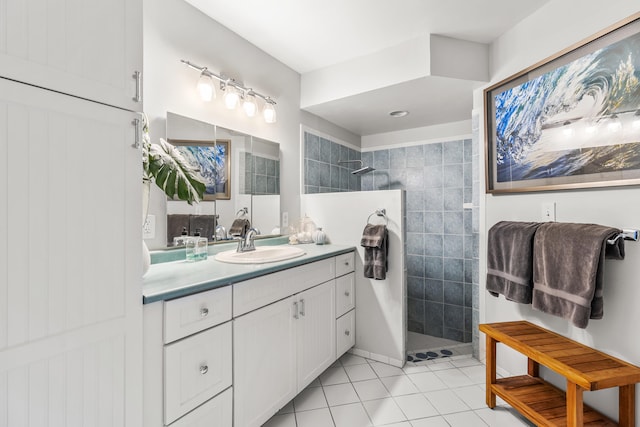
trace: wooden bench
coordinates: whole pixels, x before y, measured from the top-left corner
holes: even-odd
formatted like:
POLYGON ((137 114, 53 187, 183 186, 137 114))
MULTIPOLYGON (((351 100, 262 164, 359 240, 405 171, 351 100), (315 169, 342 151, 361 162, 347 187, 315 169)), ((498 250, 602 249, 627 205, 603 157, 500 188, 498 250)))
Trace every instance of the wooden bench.
POLYGON ((495 408, 497 395, 538 426, 567 426, 571 427, 592 426, 612 426, 635 427, 635 384, 640 382, 640 368, 545 329, 524 321, 480 324, 480 331, 486 334, 486 399, 488 407, 495 408), (528 357, 528 375, 496 379, 496 342, 502 343, 528 357), (583 392, 603 389, 611 387, 619 387, 619 425, 583 403, 583 392), (538 377, 540 364, 566 378, 566 393, 538 377))

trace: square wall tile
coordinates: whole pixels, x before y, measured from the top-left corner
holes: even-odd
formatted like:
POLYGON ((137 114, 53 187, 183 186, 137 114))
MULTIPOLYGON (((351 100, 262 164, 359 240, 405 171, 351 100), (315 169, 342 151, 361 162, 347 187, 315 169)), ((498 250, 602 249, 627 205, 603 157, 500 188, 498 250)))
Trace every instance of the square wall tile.
POLYGON ((421 167, 425 166, 425 160, 426 158, 423 145, 413 146, 405 147, 406 167, 421 167))
POLYGON ((443 144, 443 164, 458 164, 463 163, 463 158, 464 152, 463 145, 463 141, 450 141, 443 144))
POLYGON ((373 163, 373 167, 378 170, 390 169, 390 161, 389 150, 383 150, 378 150, 374 151, 373 163))
POLYGON ((443 161, 443 143, 432 143, 430 144, 425 144, 423 149, 424 163, 425 166, 442 165, 443 161))
POLYGON ((441 257, 444 255, 443 246, 443 236, 440 234, 424 234, 424 246, 424 255, 428 256, 441 257))

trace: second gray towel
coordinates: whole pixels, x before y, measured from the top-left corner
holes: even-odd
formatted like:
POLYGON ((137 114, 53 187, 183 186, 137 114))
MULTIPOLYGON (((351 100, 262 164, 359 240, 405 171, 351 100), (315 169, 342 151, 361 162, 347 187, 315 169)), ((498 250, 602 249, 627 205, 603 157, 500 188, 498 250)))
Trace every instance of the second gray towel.
POLYGON ((550 222, 542 224, 537 230, 534 241, 534 258, 533 277, 534 281, 533 300, 533 307, 543 312, 567 319, 580 328, 586 328, 589 319, 601 319, 603 315, 604 258, 624 259, 624 241, 621 237, 612 245, 607 245, 607 240, 614 238, 620 233, 619 229, 593 224, 555 223, 550 222))

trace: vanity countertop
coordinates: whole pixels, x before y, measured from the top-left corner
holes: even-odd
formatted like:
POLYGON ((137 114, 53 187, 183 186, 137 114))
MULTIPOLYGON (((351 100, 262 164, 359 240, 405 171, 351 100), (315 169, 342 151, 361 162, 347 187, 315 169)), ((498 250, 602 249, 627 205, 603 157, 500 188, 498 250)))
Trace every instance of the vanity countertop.
POLYGON ((181 297, 250 279, 271 273, 302 265, 353 251, 356 247, 350 246, 329 244, 325 245, 305 244, 295 246, 302 249, 307 253, 299 257, 283 261, 259 264, 238 264, 224 263, 214 259, 215 253, 235 248, 236 244, 228 244, 209 252, 209 256, 207 260, 191 263, 182 260, 152 264, 143 279, 143 300, 144 304, 181 297))

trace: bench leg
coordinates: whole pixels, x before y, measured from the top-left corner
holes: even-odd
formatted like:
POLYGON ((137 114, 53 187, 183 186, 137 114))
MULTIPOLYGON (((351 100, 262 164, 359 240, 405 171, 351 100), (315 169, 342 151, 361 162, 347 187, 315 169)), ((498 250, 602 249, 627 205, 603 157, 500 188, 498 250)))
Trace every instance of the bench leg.
POLYGON ((529 358, 528 359, 528 375, 532 377, 539 377, 539 364, 533 360, 529 358))
POLYGON ((619 427, 635 427, 635 384, 629 384, 631 385, 619 386, 619 427))
POLYGON ((488 335, 486 337, 486 403, 489 408, 494 408, 496 405, 496 396, 492 390, 492 384, 496 384, 496 340, 488 335))
POLYGON ((583 427, 583 389, 579 386, 567 380, 566 407, 567 405, 567 426, 572 427, 583 427))

